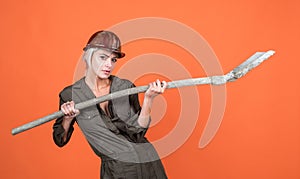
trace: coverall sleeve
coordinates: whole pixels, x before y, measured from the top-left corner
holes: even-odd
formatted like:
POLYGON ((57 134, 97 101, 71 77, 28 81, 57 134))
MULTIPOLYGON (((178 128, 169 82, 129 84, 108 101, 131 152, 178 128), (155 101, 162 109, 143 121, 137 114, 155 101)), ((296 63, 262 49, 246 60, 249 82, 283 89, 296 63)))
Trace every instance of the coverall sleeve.
MULTIPOLYGON (((135 139, 135 142, 143 142, 140 140, 143 140, 146 133, 150 124, 151 118, 151 116, 149 122, 146 128, 143 127, 139 125, 138 121, 139 115, 141 111, 141 108, 138 97, 138 94, 134 94, 129 96, 129 99, 132 110, 135 114, 136 115, 133 115, 129 121, 132 121, 129 123, 127 123, 126 128, 127 132, 131 137, 135 139)), ((133 86, 134 88, 134 85, 133 86)))
MULTIPOLYGON (((57 119, 56 120, 53 126, 53 139, 55 143, 57 146, 62 147, 68 143, 74 130, 74 128, 73 126, 76 120, 76 118, 73 119, 70 125, 67 136, 65 143, 63 140, 63 137, 65 133, 65 131, 62 125, 63 119, 63 117, 57 119)), ((59 98, 60 96, 59 108, 60 110, 60 106, 64 103, 68 101, 71 101, 71 99, 64 99, 62 93, 60 93, 59 98)))

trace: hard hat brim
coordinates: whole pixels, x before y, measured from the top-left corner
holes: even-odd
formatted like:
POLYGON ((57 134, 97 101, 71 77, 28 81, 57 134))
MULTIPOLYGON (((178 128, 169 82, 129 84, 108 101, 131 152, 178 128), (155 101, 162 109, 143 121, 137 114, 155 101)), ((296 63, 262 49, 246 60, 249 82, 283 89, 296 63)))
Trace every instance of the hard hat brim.
POLYGON ((106 48, 106 47, 96 45, 88 44, 87 46, 82 49, 85 51, 86 51, 90 48, 95 48, 104 49, 112 52, 113 53, 117 54, 118 58, 123 58, 125 55, 125 53, 120 51, 117 49, 106 48))

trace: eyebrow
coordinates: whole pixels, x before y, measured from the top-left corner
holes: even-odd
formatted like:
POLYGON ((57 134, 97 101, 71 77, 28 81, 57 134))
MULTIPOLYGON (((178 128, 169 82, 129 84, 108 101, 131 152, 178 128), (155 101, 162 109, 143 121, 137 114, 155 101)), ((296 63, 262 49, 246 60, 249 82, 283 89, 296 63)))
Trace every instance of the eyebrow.
POLYGON ((111 59, 112 58, 118 58, 118 55, 113 52, 109 54, 107 54, 104 52, 102 53, 97 54, 100 55, 104 55, 108 57, 110 57, 112 55, 111 59))

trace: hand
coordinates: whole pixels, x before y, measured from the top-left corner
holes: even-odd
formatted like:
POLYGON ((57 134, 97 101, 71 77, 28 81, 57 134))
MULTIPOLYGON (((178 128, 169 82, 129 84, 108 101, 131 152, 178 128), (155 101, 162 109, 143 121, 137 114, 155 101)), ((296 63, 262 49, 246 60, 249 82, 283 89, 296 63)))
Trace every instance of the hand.
POLYGON ((71 102, 67 102, 61 105, 61 109, 65 115, 64 118, 64 119, 69 120, 70 120, 70 121, 80 113, 78 109, 75 109, 75 104, 72 100, 71 102))
POLYGON ((157 79, 156 81, 149 84, 149 88, 147 90, 145 94, 146 97, 153 98, 159 94, 162 94, 165 90, 167 86, 167 83, 164 81, 163 80, 161 84, 160 80, 157 79))

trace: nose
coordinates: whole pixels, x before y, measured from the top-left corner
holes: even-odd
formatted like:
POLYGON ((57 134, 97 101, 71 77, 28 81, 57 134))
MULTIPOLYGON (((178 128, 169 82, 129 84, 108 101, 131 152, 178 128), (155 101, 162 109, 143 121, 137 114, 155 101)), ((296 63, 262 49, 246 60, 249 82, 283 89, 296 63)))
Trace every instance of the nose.
POLYGON ((109 57, 106 59, 105 66, 110 67, 112 66, 112 57, 109 57))

